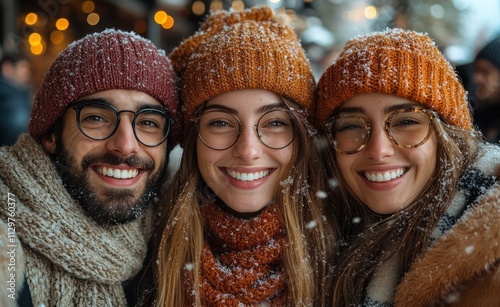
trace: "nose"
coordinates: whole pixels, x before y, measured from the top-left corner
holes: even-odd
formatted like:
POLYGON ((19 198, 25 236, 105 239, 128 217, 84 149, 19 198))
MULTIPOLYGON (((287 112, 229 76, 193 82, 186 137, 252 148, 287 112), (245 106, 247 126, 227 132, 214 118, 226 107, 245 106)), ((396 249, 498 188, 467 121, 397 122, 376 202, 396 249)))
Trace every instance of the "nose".
POLYGON ((107 146, 108 150, 120 153, 121 155, 125 157, 138 152, 139 148, 139 143, 135 136, 133 129, 131 118, 123 115, 116 130, 112 136, 107 140, 107 146))
POLYGON ((243 160, 247 160, 248 161, 256 159, 260 157, 262 153, 262 146, 265 146, 261 142, 257 135, 255 130, 252 129, 252 127, 248 127, 243 130, 241 134, 233 148, 233 152, 235 156, 243 160))
POLYGON ((371 159, 376 160, 381 160, 386 157, 390 156, 394 154, 394 146, 396 146, 389 138, 385 130, 381 127, 372 127, 370 138, 364 150, 365 154, 371 159))

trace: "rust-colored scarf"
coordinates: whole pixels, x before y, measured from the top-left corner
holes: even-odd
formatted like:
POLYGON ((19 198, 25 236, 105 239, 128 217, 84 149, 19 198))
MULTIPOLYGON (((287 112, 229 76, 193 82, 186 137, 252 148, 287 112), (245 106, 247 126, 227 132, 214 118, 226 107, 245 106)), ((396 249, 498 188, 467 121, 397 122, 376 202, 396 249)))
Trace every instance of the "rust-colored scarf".
POLYGON ((221 208, 215 201, 202 207, 202 211, 205 221, 205 227, 206 239, 202 256, 201 271, 201 297, 203 306, 227 306, 256 305, 264 303, 274 306, 284 306, 286 302, 286 294, 285 275, 283 263, 283 256, 285 232, 274 205, 270 205, 256 216, 249 219, 238 218, 221 208))

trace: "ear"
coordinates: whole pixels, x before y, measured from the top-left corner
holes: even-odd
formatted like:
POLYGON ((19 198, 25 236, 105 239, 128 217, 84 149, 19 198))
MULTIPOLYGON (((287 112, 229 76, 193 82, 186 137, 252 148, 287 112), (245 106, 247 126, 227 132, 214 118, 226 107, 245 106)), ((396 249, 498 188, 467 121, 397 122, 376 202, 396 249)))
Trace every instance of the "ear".
POLYGON ((54 133, 50 133, 45 135, 41 138, 41 144, 45 151, 51 154, 55 154, 56 150, 56 145, 57 141, 56 134, 54 133))

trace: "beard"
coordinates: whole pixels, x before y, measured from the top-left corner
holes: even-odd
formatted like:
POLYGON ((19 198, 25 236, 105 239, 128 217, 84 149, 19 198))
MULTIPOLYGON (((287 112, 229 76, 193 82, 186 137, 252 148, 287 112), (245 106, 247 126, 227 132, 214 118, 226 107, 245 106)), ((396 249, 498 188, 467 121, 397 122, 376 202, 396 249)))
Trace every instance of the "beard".
POLYGON ((125 224, 134 220, 141 216, 146 209, 148 205, 159 192, 166 172, 164 167, 167 160, 163 160, 157 172, 153 173, 154 167, 154 160, 142 158, 136 155, 130 156, 126 158, 120 157, 110 153, 99 155, 86 155, 83 159, 79 167, 73 156, 65 149, 59 136, 57 139, 57 143, 55 155, 55 163, 63 183, 71 196, 77 200, 88 216, 99 223, 109 225, 125 224), (150 172, 149 176, 143 188, 128 189, 108 188, 101 186, 99 188, 104 191, 101 196, 91 184, 89 170, 89 166, 98 162, 113 165, 125 164, 131 167, 137 168, 141 168, 143 172, 150 172))

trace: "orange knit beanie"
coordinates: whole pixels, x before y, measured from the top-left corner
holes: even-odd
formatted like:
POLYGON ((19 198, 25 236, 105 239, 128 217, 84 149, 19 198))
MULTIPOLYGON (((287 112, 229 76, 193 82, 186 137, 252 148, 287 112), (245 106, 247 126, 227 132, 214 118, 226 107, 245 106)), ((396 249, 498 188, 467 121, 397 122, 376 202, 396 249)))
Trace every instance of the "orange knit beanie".
POLYGON ((235 90, 248 89, 264 89, 272 91, 295 102, 303 107, 308 108, 312 106, 314 98, 315 81, 308 61, 295 33, 289 26, 278 23, 273 10, 268 6, 236 12, 218 11, 210 15, 195 34, 181 43, 169 56, 176 72, 181 76, 181 99, 183 106, 185 124, 189 120, 196 108, 203 103, 218 95, 235 90))
POLYGON ((316 113, 317 118, 322 122, 329 118, 334 110, 341 104, 357 95, 371 93, 381 93, 395 95, 417 102, 438 113, 443 120, 457 127, 468 130, 472 129, 472 123, 466 93, 452 66, 440 52, 433 41, 425 34, 399 29, 387 29, 387 30, 353 38, 347 42, 342 52, 333 64, 326 69, 318 83, 318 103, 316 113))

